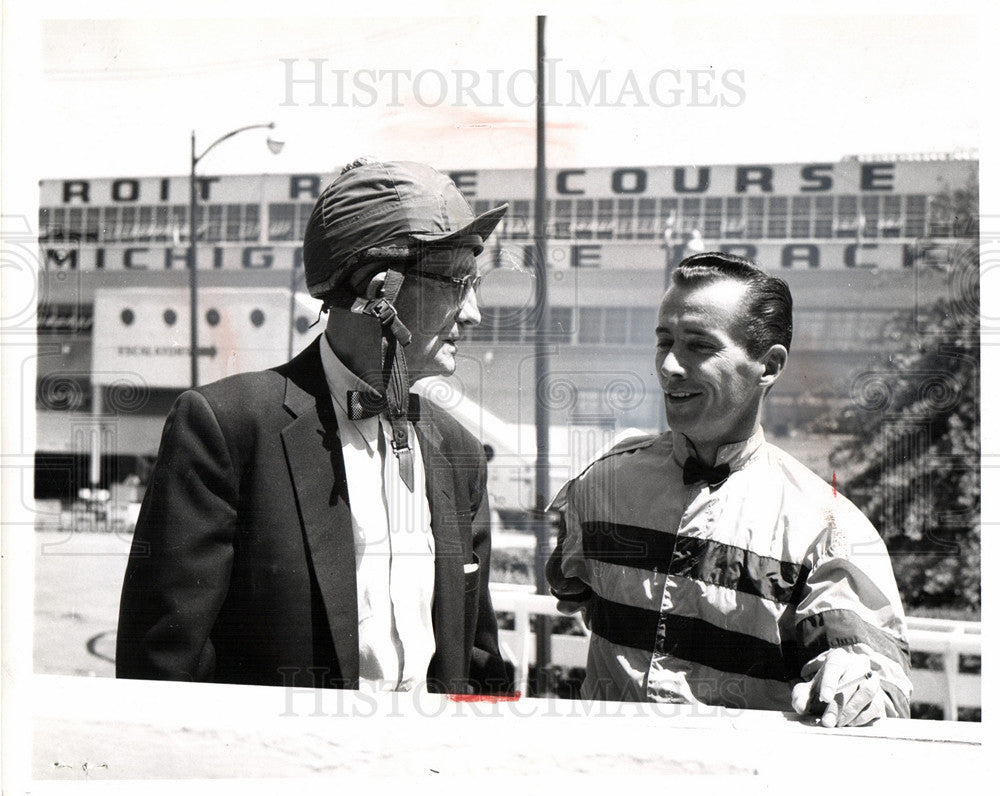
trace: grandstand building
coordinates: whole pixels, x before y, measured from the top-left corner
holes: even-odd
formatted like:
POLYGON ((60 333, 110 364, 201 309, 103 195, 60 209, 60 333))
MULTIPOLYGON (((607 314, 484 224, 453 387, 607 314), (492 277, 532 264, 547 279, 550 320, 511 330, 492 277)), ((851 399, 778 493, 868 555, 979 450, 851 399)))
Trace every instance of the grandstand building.
MULTIPOLYGON (((543 341, 549 353, 549 380, 536 388, 556 425, 663 429, 662 400, 653 371, 655 313, 671 268, 688 251, 721 249, 749 256, 789 282, 796 302, 791 364, 768 401, 768 432, 779 435, 800 427, 823 411, 847 404, 901 342, 884 338, 881 328, 897 312, 913 313, 939 300, 962 301, 970 279, 979 278, 974 256, 978 230, 957 220, 949 195, 976 191, 978 162, 970 158, 889 156, 814 163, 552 169, 548 174, 545 258, 550 324, 543 341)), ((304 296, 300 242, 315 199, 333 174, 200 176, 194 225, 189 217, 188 177, 131 177, 42 181, 39 226, 40 268, 38 318, 36 496, 71 498, 82 485, 115 483, 131 473, 143 478, 156 451, 163 420, 175 396, 190 384, 189 228, 197 241, 199 382, 237 371, 280 364, 319 334, 316 304, 304 296)), ((458 170, 449 172, 478 213, 505 201, 512 207, 483 255, 482 322, 460 347, 460 369, 451 387, 505 425, 531 426, 535 413, 536 268, 532 170, 458 170)))

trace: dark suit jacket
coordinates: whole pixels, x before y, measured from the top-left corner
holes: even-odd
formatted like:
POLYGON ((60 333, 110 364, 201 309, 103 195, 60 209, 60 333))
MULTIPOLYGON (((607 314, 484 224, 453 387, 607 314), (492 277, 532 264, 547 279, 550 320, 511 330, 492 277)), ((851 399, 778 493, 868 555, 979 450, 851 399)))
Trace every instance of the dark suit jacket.
MULTIPOLYGON (((337 425, 322 367, 318 339, 299 356, 275 370, 237 375, 182 394, 167 418, 156 465, 139 515, 122 593, 117 640, 117 677, 188 680, 249 684, 357 688, 359 663, 354 543, 344 465, 337 425)), ((498 649, 496 621, 489 594, 490 542, 485 458, 481 444, 445 412, 413 396, 413 420, 423 454, 436 555, 432 614, 436 648, 428 673, 430 689, 456 693, 508 691, 509 679, 498 649), (467 574, 463 566, 476 564, 479 569, 467 574)))

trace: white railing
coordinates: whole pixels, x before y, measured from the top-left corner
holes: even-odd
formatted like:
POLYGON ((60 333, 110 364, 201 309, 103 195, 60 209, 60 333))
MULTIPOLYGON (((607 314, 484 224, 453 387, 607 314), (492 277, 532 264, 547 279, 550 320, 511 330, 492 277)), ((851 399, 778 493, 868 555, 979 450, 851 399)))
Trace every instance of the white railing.
MULTIPOLYGON (((936 654, 942 656, 943 670, 915 668, 910 672, 914 687, 912 702, 940 705, 945 720, 956 720, 960 707, 972 708, 981 706, 981 673, 960 672, 960 655, 981 655, 981 623, 919 618, 908 618, 907 623, 911 652, 936 654)), ((514 665, 516 688, 523 694, 528 694, 528 669, 535 662, 536 640, 530 626, 532 616, 563 617, 557 610, 555 597, 535 593, 534 587, 491 582, 491 592, 495 611, 513 613, 514 628, 500 631, 501 648, 505 656, 514 665)), ((585 667, 589 633, 578 614, 576 620, 582 634, 551 634, 551 663, 567 667, 585 667)))
POLYGON ((957 720, 959 707, 981 707, 981 672, 960 672, 960 655, 981 656, 982 648, 981 623, 912 617, 907 619, 908 636, 911 652, 936 654, 942 657, 942 670, 915 668, 911 670, 911 677, 914 687, 913 701, 942 705, 945 720, 957 720))

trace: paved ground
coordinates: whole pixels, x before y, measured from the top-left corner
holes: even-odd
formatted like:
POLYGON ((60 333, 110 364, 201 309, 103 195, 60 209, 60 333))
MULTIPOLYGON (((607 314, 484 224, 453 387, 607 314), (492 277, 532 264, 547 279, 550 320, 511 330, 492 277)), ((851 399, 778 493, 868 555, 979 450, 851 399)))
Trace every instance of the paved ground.
POLYGON ((80 533, 45 531, 35 534, 35 587, 33 664, 36 673, 114 677, 114 644, 119 598, 131 537, 107 533, 80 533))
MULTIPOLYGON (((109 533, 77 533, 47 530, 35 532, 34 551, 35 571, 33 667, 36 673, 47 674, 113 677, 115 636, 120 592, 132 536, 109 533)), ((533 535, 497 532, 494 544, 497 548, 521 549, 534 546, 533 535)))

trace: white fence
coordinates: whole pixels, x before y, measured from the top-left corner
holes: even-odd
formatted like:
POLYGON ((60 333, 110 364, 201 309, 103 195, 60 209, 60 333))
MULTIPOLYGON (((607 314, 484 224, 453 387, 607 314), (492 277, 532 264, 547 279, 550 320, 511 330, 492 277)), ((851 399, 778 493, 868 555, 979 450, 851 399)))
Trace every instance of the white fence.
POLYGON ((959 708, 981 707, 981 672, 961 672, 960 656, 967 655, 982 656, 981 623, 921 618, 907 618, 908 636, 912 652, 940 655, 942 659, 943 669, 912 668, 911 677, 914 687, 913 701, 942 705, 945 720, 953 720, 957 718, 959 708))
MULTIPOLYGON (((914 689, 912 702, 939 705, 946 720, 957 720, 959 708, 981 707, 981 673, 960 672, 960 655, 981 655, 981 623, 933 619, 909 618, 907 622, 911 652, 940 655, 943 665, 941 670, 914 668, 911 673, 914 689)), ((500 631, 500 641, 505 657, 514 664, 516 687, 522 694, 528 694, 528 668, 535 662, 536 640, 530 626, 532 616, 560 617, 554 597, 534 593, 534 586, 492 583, 491 590, 495 611, 513 613, 514 629, 500 631)), ((589 632, 577 615, 577 622, 582 634, 551 634, 551 662, 566 667, 585 667, 589 632)))

